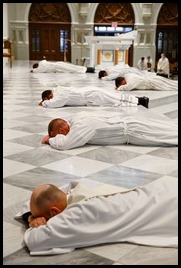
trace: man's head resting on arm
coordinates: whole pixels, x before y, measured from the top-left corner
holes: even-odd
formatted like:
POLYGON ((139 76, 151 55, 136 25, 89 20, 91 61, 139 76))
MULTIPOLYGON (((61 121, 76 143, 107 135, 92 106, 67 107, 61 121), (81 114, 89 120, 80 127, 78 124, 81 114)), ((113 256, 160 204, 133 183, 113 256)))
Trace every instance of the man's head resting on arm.
POLYGON ((41 95, 41 102, 40 100, 39 105, 42 105, 42 102, 46 100, 49 100, 53 98, 53 91, 49 89, 45 90, 44 90, 41 95))
POLYGON ((101 70, 100 72, 99 70, 98 77, 100 79, 103 77, 108 76, 107 72, 105 70, 101 70))
POLYGON ((41 95, 42 99, 40 103, 38 104, 41 105, 42 105, 42 102, 46 100, 49 100, 53 98, 53 91, 51 90, 47 90, 43 91, 41 95))
POLYGON ((59 118, 54 118, 56 119, 51 120, 48 126, 48 133, 49 137, 54 137, 58 134, 60 134, 67 135, 70 130, 70 127, 67 121, 63 119, 59 118))
POLYGON ((53 97, 53 91, 51 90, 46 90, 42 92, 42 101, 52 99, 53 97))
POLYGON ((35 65, 34 63, 32 67, 33 69, 38 68, 39 64, 38 63, 35 63, 35 65))
POLYGON ((29 72, 33 72, 33 68, 34 69, 38 68, 39 64, 37 63, 35 63, 34 65, 33 63, 32 70, 29 72))
POLYGON ((115 87, 117 88, 121 86, 121 85, 125 85, 126 83, 126 81, 124 77, 119 77, 115 79, 115 87))
POLYGON ((54 185, 50 184, 45 184, 35 188, 35 189, 32 193, 30 200, 30 210, 34 218, 41 217, 47 218, 45 219, 48 220, 52 217, 62 212, 67 206, 67 196, 64 192, 54 185))

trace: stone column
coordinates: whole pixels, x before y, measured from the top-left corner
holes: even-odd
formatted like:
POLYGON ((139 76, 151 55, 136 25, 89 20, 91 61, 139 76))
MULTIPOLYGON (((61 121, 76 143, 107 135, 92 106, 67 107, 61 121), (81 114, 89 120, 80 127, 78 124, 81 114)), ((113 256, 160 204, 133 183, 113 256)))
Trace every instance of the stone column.
POLYGON ((95 66, 95 61, 96 63, 95 58, 96 54, 95 47, 95 43, 91 43, 93 44, 90 46, 90 66, 93 67, 95 66))
POLYGON ((99 49, 97 51, 97 65, 101 65, 102 61, 102 51, 103 50, 99 49))
POLYGON ((128 64, 128 50, 125 50, 125 64, 128 64))
POLYGON ((115 55, 114 64, 117 65, 118 65, 119 61, 119 50, 117 49, 114 51, 115 55))

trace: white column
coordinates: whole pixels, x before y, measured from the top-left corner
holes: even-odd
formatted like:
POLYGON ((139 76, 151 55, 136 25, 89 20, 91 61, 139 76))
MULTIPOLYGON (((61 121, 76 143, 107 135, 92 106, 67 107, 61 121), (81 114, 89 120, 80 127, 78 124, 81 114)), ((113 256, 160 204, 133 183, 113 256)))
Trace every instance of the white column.
POLYGON ((92 43, 91 47, 90 45, 90 67, 94 67, 95 65, 95 43, 92 43))

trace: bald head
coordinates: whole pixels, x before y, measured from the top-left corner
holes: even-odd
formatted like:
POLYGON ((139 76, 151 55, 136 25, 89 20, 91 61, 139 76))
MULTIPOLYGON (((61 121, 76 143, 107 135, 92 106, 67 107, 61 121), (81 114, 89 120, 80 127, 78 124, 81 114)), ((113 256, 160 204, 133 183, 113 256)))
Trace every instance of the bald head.
POLYGON ((68 122, 65 120, 60 118, 56 118, 52 120, 51 120, 48 126, 48 133, 50 137, 54 137, 58 134, 60 134, 67 135, 70 129, 68 122))
POLYGON ((30 200, 30 208, 31 212, 34 217, 44 217, 47 219, 51 218, 51 217, 56 215, 61 212, 66 208, 67 204, 67 197, 65 193, 57 187, 55 185, 49 184, 45 184, 36 188, 32 193, 30 200))

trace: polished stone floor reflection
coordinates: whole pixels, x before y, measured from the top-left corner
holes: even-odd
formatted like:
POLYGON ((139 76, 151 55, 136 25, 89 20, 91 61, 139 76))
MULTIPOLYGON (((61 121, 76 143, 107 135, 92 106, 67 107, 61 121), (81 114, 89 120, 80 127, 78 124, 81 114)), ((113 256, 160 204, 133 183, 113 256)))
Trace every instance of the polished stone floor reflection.
MULTIPOLYGON (((75 74, 39 74, 29 73, 33 62, 27 61, 14 61, 12 70, 4 63, 3 74, 3 265, 10 265, 134 265, 178 265, 178 250, 171 248, 157 248, 124 243, 101 245, 76 250, 70 253, 53 256, 31 256, 23 243, 23 235, 25 227, 21 222, 14 220, 14 216, 29 197, 34 187, 44 183, 50 183, 60 186, 73 180, 85 178, 91 180, 128 188, 146 184, 161 177, 177 177, 178 161, 178 147, 163 148, 157 147, 147 147, 126 145, 118 146, 99 146, 87 145, 80 148, 64 151, 58 151, 40 143, 41 139, 47 132, 47 126, 50 120, 55 117, 63 117, 68 118, 80 111, 99 111, 109 110, 109 107, 67 107, 55 109, 48 109, 38 106, 42 91, 55 85, 74 86, 79 87, 93 85, 104 87, 108 90, 114 88, 114 81, 105 82, 98 79, 97 73, 75 74)), ((148 96, 150 100, 149 110, 162 114, 174 120, 178 119, 178 92, 160 91, 151 91, 137 91, 127 92, 127 94, 134 94, 138 96, 148 96)), ((134 113, 137 107, 124 107, 134 113)), ((120 108, 114 107, 115 110, 120 108)))

